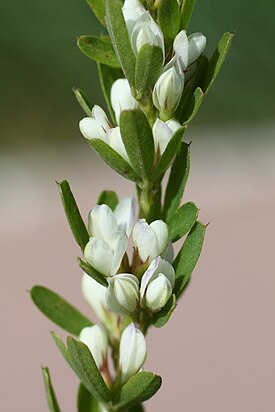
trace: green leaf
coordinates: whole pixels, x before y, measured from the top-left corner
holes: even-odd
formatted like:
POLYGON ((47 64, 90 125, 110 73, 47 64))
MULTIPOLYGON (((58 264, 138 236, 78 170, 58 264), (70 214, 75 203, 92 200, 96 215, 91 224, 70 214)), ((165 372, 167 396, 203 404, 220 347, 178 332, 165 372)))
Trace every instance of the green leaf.
POLYGON ((183 3, 181 13, 181 30, 187 30, 190 20, 192 15, 196 0, 183 0, 183 3))
POLYGON ((152 373, 153 372, 142 371, 133 376, 121 389, 114 401, 115 405, 115 410, 120 409, 118 408, 128 407, 128 408, 143 402, 150 398, 157 392, 161 385, 162 381, 161 377, 152 373))
POLYGON ((158 9, 158 21, 165 38, 172 40, 175 38, 179 31, 181 22, 181 17, 180 8, 177 0, 161 0, 158 9))
POLYGON ((108 402, 110 399, 110 395, 109 391, 101 374, 98 369, 91 353, 87 346, 83 343, 69 336, 67 339, 68 352, 72 363, 77 374, 83 384, 86 388, 98 401, 103 402, 108 402))
POLYGON ((113 84, 116 80, 124 77, 124 75, 121 69, 115 68, 105 65, 98 63, 98 69, 101 87, 108 107, 108 109, 114 125, 116 124, 116 122, 114 112, 111 103, 110 94, 111 96, 111 88, 113 84))
POLYGON ((202 102, 204 97, 204 93, 200 87, 197 87, 187 106, 184 114, 184 118, 182 120, 185 125, 186 125, 191 122, 196 115, 202 102))
POLYGON ((195 223, 197 219, 199 211, 196 205, 192 202, 188 202, 179 208, 174 214, 168 222, 169 231, 172 242, 176 241, 188 233, 191 229, 195 223))
POLYGON ((108 206, 114 211, 119 202, 119 199, 117 195, 114 191, 110 191, 104 190, 106 191, 102 191, 98 199, 97 204, 100 205, 105 204, 108 206))
POLYGON ((87 0, 87 2, 90 7, 97 18, 103 26, 106 26, 105 19, 106 10, 105 9, 105 0, 87 0))
POLYGON ((100 284, 104 286, 108 286, 108 283, 106 279, 102 274, 92 267, 89 263, 85 262, 80 258, 78 258, 78 262, 80 267, 85 273, 91 277, 100 284))
POLYGON ((42 367, 43 378, 44 382, 45 390, 49 408, 50 412, 60 412, 60 410, 56 397, 52 384, 49 369, 46 367, 42 367))
POLYGON ((177 155, 172 165, 166 190, 164 202, 164 208, 163 212, 165 221, 169 221, 172 217, 180 205, 189 174, 190 168, 190 149, 188 144, 182 142, 180 150, 177 155))
POLYGON ((216 49, 209 62, 209 64, 208 71, 203 90, 207 93, 215 80, 224 62, 233 40, 234 36, 234 34, 227 32, 225 33, 224 33, 220 40, 216 49))
POLYGON ((135 182, 139 182, 141 180, 137 173, 133 169, 126 160, 107 144, 103 141, 99 139, 88 140, 90 144, 103 160, 112 168, 118 173, 127 179, 131 180, 135 182))
POLYGON ((52 332, 52 336, 60 352, 70 367, 76 372, 75 368, 74 370, 74 365, 72 364, 70 356, 67 348, 65 344, 62 340, 56 333, 52 332))
POLYGON ((179 147, 186 129, 186 127, 182 127, 176 131, 169 142, 165 150, 156 166, 156 167, 153 173, 152 180, 157 180, 167 169, 170 165, 174 157, 178 151, 179 147))
POLYGON ((101 412, 101 409, 99 404, 95 398, 92 395, 85 387, 82 383, 79 385, 77 403, 78 412, 101 412))
POLYGON ((64 209, 71 229, 75 239, 83 252, 85 247, 89 240, 89 235, 86 227, 81 216, 76 202, 68 182, 65 180, 58 184, 59 188, 64 209))
POLYGON ((73 88, 73 91, 78 102, 86 114, 90 117, 92 116, 92 109, 93 107, 91 103, 82 90, 77 88, 73 88))
POLYGON ((185 241, 174 263, 174 266, 176 274, 176 281, 175 292, 178 299, 181 295, 190 279, 192 273, 200 256, 204 240, 206 228, 202 223, 198 221, 192 228, 185 241))
POLYGON ((129 80, 130 85, 134 87, 135 83, 135 71, 136 59, 131 46, 126 25, 125 22, 122 11, 122 4, 121 0, 106 0, 106 18, 107 28, 113 44, 117 56, 126 78, 129 80))
POLYGON ((135 77, 135 82, 136 88, 138 93, 142 94, 154 85, 159 77, 162 69, 163 63, 163 53, 161 47, 145 44, 140 50, 138 54, 136 62, 135 77))
POLYGON ((93 323, 88 319, 80 312, 63 298, 54 292, 47 288, 42 286, 34 286, 30 292, 32 300, 41 312, 56 324, 68 332, 77 336, 79 335, 82 328, 93 325, 93 323))
POLYGON ((80 50, 88 57, 96 61, 97 62, 117 68, 121 66, 117 58, 111 41, 108 36, 102 36, 100 37, 88 35, 84 35, 79 37, 77 43, 80 50))
POLYGON ((173 294, 170 298, 165 306, 160 311, 155 314, 154 315, 152 321, 155 327, 160 328, 164 326, 169 320, 172 314, 176 307, 176 296, 173 294))
POLYGON ((140 404, 138 405, 137 405, 133 407, 128 409, 127 412, 144 412, 144 409, 142 405, 140 404))
POLYGON ((153 137, 151 129, 145 114, 139 110, 134 110, 130 111, 123 111, 120 116, 120 122, 121 134, 124 145, 134 171, 145 180, 150 180, 152 176, 152 170, 155 154, 153 137))

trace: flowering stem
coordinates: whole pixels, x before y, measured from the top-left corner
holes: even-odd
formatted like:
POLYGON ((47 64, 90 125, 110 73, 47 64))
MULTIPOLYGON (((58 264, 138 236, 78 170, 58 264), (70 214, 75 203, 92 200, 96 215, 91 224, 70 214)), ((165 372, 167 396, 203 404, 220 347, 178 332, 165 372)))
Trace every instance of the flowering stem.
POLYGON ((137 190, 139 202, 140 212, 140 218, 144 218, 149 224, 154 220, 159 219, 161 215, 161 185, 159 181, 156 181, 153 186, 147 186, 141 189, 137 186, 137 190))

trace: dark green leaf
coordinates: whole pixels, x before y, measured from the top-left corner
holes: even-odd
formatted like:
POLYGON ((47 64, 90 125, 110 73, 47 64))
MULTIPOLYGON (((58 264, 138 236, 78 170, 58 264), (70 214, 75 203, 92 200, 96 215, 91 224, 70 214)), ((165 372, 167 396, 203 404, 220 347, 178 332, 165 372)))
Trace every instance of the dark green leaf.
POLYGON ((233 40, 234 36, 234 34, 227 32, 228 33, 224 33, 220 40, 216 49, 209 62, 209 64, 208 71, 203 90, 207 93, 215 80, 224 62, 233 40))
POLYGON ((152 373, 153 372, 142 371, 132 377, 122 388, 116 397, 114 402, 116 411, 118 408, 128 407, 128 408, 143 402, 150 398, 157 392, 160 387, 162 382, 161 377, 152 373))
POLYGON ((49 369, 46 367, 42 367, 43 378, 44 382, 45 390, 49 408, 50 412, 60 412, 60 410, 56 397, 52 384, 49 369))
POLYGON ((196 115, 203 100, 204 96, 204 94, 202 90, 198 87, 195 91, 188 104, 186 108, 186 110, 184 114, 184 118, 182 120, 184 124, 187 124, 191 122, 196 115))
POLYGON ((164 202, 164 220, 169 221, 180 205, 181 201, 187 181, 189 173, 190 167, 190 149, 188 144, 182 142, 180 150, 175 159, 172 165, 166 190, 164 202))
POLYGON ((97 18, 103 26, 106 26, 105 19, 105 13, 106 15, 105 6, 105 0, 87 0, 88 5, 90 6, 93 12, 97 18))
POLYGON ((33 301, 40 311, 51 320, 65 330, 70 333, 78 336, 82 328, 92 325, 92 322, 83 315, 73 306, 60 296, 54 292, 47 288, 42 286, 35 286, 30 290, 31 297, 33 301))
POLYGON ((169 142, 165 150, 156 166, 155 171, 154 169, 152 180, 157 180, 167 169, 170 165, 174 157, 178 151, 179 147, 186 129, 185 127, 182 127, 176 131, 169 142))
POLYGON ((123 111, 120 116, 120 122, 121 134, 124 145, 134 171, 145 180, 150 180, 152 176, 152 167, 153 167, 155 151, 154 150, 154 143, 151 129, 145 114, 139 110, 134 110, 130 111, 123 111))
POLYGON ((181 22, 181 17, 180 8, 177 0, 161 0, 158 9, 158 21, 165 38, 173 40, 176 36, 179 31, 181 22))
POLYGON ((106 279, 102 274, 92 267, 89 263, 85 262, 80 258, 78 258, 78 262, 80 267, 85 273, 91 277, 96 281, 102 285, 104 286, 108 286, 108 283, 106 279))
POLYGON ((188 233, 196 222, 198 215, 198 209, 196 205, 192 202, 188 202, 179 208, 174 214, 168 222, 169 230, 171 239, 173 242, 176 241, 188 233))
POLYGON ((86 388, 98 401, 103 402, 108 402, 110 399, 110 394, 108 389, 103 378, 98 369, 91 353, 87 346, 83 343, 69 336, 67 340, 68 351, 71 361, 78 376, 83 384, 86 388))
POLYGON ((106 191, 101 192, 97 202, 98 205, 105 204, 107 205, 114 211, 119 202, 119 199, 117 195, 114 191, 110 191, 104 190, 106 191))
POLYGON ((87 56, 97 62, 117 68, 121 66, 117 58, 111 41, 108 36, 100 36, 102 37, 82 35, 84 36, 79 37, 77 43, 80 50, 87 56))
POLYGON ((135 78, 135 82, 136 88, 138 93, 142 94, 147 90, 154 85, 159 77, 163 64, 163 53, 161 47, 145 44, 140 50, 137 57, 136 63, 135 78))
POLYGON ((131 46, 126 25, 125 22, 122 11, 122 4, 121 0, 106 0, 106 18, 107 28, 113 44, 117 56, 126 78, 127 78, 131 86, 135 87, 135 69, 136 59, 131 46))
POLYGON ((154 314, 153 318, 152 320, 155 327, 160 328, 164 326, 169 320, 173 312, 176 307, 176 296, 173 294, 170 298, 165 306, 158 313, 154 314))
POLYGON ((196 0, 183 0, 183 2, 181 14, 181 29, 183 30, 187 30, 189 24, 193 11, 195 3, 196 0))
POLYGON ((85 387, 81 382, 78 392, 78 397, 77 402, 78 412, 101 412, 101 409, 99 404, 95 398, 92 395, 85 387))
POLYGON ((206 227, 200 222, 196 222, 187 237, 174 263, 174 267, 176 272, 176 279, 175 292, 178 299, 181 295, 190 279, 192 273, 200 256, 204 240, 206 227))
POLYGON ((142 405, 140 404, 138 405, 137 405, 131 408, 127 409, 127 412, 144 412, 144 409, 142 405))
POLYGON ((141 179, 140 178, 126 160, 107 144, 99 139, 93 139, 89 141, 90 144, 103 160, 112 168, 118 173, 127 179, 131 180, 138 183, 141 179))
POLYGON ((89 235, 86 227, 81 216, 76 202, 68 182, 65 180, 58 184, 64 209, 71 229, 75 239, 83 252, 85 247, 89 240, 89 235))
POLYGON ((121 69, 115 68, 105 65, 98 63, 98 69, 101 86, 107 105, 111 117, 114 125, 116 124, 116 122, 113 109, 110 100, 111 88, 113 84, 116 80, 124 77, 123 73, 121 69))
POLYGON ((92 105, 89 100, 81 89, 75 88, 74 87, 73 91, 78 102, 86 114, 90 117, 92 116, 92 105))

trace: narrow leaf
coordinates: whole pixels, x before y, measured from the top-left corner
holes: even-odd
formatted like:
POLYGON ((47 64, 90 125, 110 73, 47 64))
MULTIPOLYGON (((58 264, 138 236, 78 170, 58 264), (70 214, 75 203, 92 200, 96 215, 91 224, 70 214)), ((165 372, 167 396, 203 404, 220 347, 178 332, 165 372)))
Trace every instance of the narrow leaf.
POLYGON ((97 203, 98 205, 105 204, 108 206, 114 211, 116 207, 119 202, 119 199, 117 195, 114 191, 110 191, 104 190, 106 191, 102 191, 98 199, 97 203))
POLYGON ((140 50, 138 54, 136 62, 135 77, 135 82, 136 88, 138 93, 142 94, 155 84, 160 75, 163 64, 163 53, 161 48, 153 45, 145 44, 140 50))
POLYGON ((170 298, 165 306, 158 313, 154 314, 152 321, 155 327, 160 328, 164 326, 169 320, 172 314, 176 307, 176 296, 173 294, 170 298))
POLYGON ((135 69, 136 59, 131 46, 126 25, 125 22, 122 11, 122 4, 121 0, 106 0, 106 18, 107 28, 110 36, 119 61, 124 73, 130 84, 133 88, 135 84, 135 69))
POLYGON ((183 30, 187 30, 190 20, 192 15, 196 0, 183 0, 183 3, 181 13, 181 29, 183 30))
POLYGON ((181 22, 181 17, 180 8, 177 0, 161 0, 158 9, 158 21, 165 38, 173 40, 176 36, 179 31, 181 22))
POLYGON ((127 179, 137 182, 141 180, 137 173, 133 169, 128 162, 106 143, 99 139, 93 139, 89 141, 90 144, 103 160, 112 168, 118 173, 127 179))
POLYGON ((93 323, 88 319, 80 312, 63 298, 54 292, 47 288, 42 286, 35 286, 30 290, 31 297, 33 301, 40 311, 52 321, 59 326, 68 332, 77 336, 78 336, 82 328, 87 326, 91 326, 93 323))
POLYGON ((192 273, 200 256, 204 240, 206 228, 202 223, 198 221, 195 224, 188 235, 174 263, 174 267, 176 272, 176 281, 175 292, 178 299, 181 295, 190 279, 192 273))
POLYGON ((105 9, 105 0, 87 0, 87 2, 90 7, 97 18, 103 26, 106 26, 105 19, 106 10, 105 9))
POLYGON ((169 221, 180 205, 189 174, 190 168, 190 149, 188 144, 182 142, 180 150, 175 159, 172 165, 166 190, 164 202, 164 208, 163 212, 165 221, 169 221))
POLYGON ((124 111, 121 113, 120 120, 121 136, 131 163, 135 172, 145 180, 150 180, 152 176, 152 169, 154 161, 154 157, 155 153, 154 148, 154 143, 151 129, 145 114, 139 110, 133 110, 131 111, 124 111))
POLYGON ((227 32, 225 33, 224 33, 220 40, 216 49, 209 62, 209 63, 208 71, 203 91, 204 90, 206 94, 207 93, 214 82, 224 62, 233 40, 234 36, 234 34, 227 32))
POLYGON ((74 366, 71 361, 71 360, 67 347, 60 337, 56 334, 57 333, 51 332, 52 336, 60 352, 70 367, 76 372, 75 368, 74 370, 74 366))
POLYGON ((111 103, 110 97, 111 93, 111 88, 113 84, 116 80, 124 77, 123 73, 121 69, 115 68, 102 64, 98 63, 98 69, 101 87, 108 107, 108 109, 114 125, 116 124, 116 122, 113 109, 111 103))
POLYGON ((161 385, 162 381, 161 377, 152 373, 153 372, 142 371, 132 377, 122 388, 116 397, 114 402, 116 411, 118 408, 128 407, 128 408, 143 402, 150 398, 157 392, 161 385))
POLYGON ((174 214, 168 222, 169 231, 172 242, 176 241, 188 233, 191 229, 195 223, 197 219, 199 210, 196 205, 192 202, 188 202, 179 208, 174 214))
POLYGON ((50 412, 60 412, 60 410, 56 397, 52 384, 49 369, 46 367, 42 367, 43 378, 44 382, 45 390, 48 403, 49 409, 50 412))
POLYGON ((169 142, 165 150, 156 166, 156 167, 153 173, 152 180, 157 180, 167 169, 170 165, 172 161, 179 149, 180 144, 182 140, 184 133, 186 129, 185 127, 182 127, 176 131, 169 142))
POLYGON ((73 91, 78 102, 84 111, 89 117, 92 116, 92 109, 93 107, 91 103, 85 94, 81 89, 75 88, 74 87, 73 91))
POLYGON ((83 252, 85 247, 89 240, 89 235, 86 227, 81 216, 76 202, 68 182, 65 180, 58 184, 59 188, 64 209, 71 229, 75 239, 83 252))
POLYGON ((120 64, 117 58, 111 41, 108 36, 100 36, 102 37, 84 35, 79 37, 77 43, 80 50, 88 57, 92 59, 97 62, 114 67, 120 67, 120 64))
POLYGON ((103 378, 98 369, 91 353, 87 346, 83 343, 69 336, 67 340, 67 343, 69 355, 79 378, 88 391, 100 402, 108 402, 110 399, 110 394, 108 389, 103 378))
POLYGON ((196 115, 203 100, 204 96, 202 89, 198 87, 195 91, 188 104, 185 111, 183 120, 182 118, 181 121, 186 125, 192 121, 196 115))
POLYGON ((78 262, 80 267, 85 273, 91 277, 96 281, 102 285, 104 286, 108 286, 108 283, 105 277, 99 272, 86 262, 85 262, 80 258, 78 258, 78 262))
POLYGON ((78 412, 101 412, 101 409, 99 404, 95 398, 92 395, 85 387, 82 383, 79 385, 77 403, 78 412))

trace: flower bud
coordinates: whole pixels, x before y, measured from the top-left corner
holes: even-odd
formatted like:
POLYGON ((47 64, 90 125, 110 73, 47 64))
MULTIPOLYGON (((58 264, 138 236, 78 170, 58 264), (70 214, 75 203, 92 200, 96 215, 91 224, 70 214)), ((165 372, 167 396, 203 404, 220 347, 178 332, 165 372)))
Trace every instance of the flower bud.
POLYGON ((196 60, 200 57, 204 50, 206 45, 206 37, 201 33, 195 33, 187 37, 186 31, 184 30, 179 32, 174 41, 173 47, 177 58, 181 66, 182 70, 186 70, 188 66, 192 64, 196 60))
POLYGON ((130 313, 131 313, 135 310, 139 300, 139 281, 134 275, 130 274, 119 274, 112 277, 108 278, 109 285, 107 290, 106 299, 107 304, 110 310, 113 312, 124 315, 130 313))
POLYGON ((132 95, 131 91, 130 86, 127 79, 117 79, 113 84, 111 88, 111 102, 113 109, 115 113, 117 124, 119 124, 120 116, 121 112, 127 110, 131 110, 138 109, 138 104, 132 95))
POLYGON ((164 122, 159 119, 157 119, 153 127, 153 134, 155 149, 156 153, 159 149, 161 155, 162 155, 175 132, 181 127, 180 123, 173 119, 170 120, 166 122, 164 122))
POLYGON ((141 280, 140 297, 140 301, 141 307, 149 309, 154 312, 158 311, 165 306, 172 293, 175 283, 175 272, 171 264, 163 259, 159 256, 151 262, 150 266, 144 274, 141 280))
POLYGON ((200 56, 203 52, 206 46, 206 42, 207 40, 205 36, 201 33, 194 33, 188 37, 189 44, 188 53, 188 65, 190 65, 200 57, 200 56))
POLYGON ((109 131, 106 135, 106 141, 109 145, 111 147, 120 155, 130 164, 130 161, 123 142, 119 127, 117 127, 110 130, 109 131))
POLYGON ((121 337, 119 355, 119 362, 121 374, 122 383, 126 382, 140 370, 144 363, 146 358, 146 343, 145 338, 141 331, 135 327, 134 323, 131 323, 123 332, 121 337))
POLYGON ((110 130, 110 125, 106 114, 102 108, 96 105, 92 108, 92 116, 84 118, 80 121, 79 126, 81 132, 85 138, 89 140, 94 139, 100 139, 105 140, 106 133, 110 130))
POLYGON ((87 345, 92 354, 93 357, 99 370, 103 366, 106 361, 107 355, 108 344, 108 340, 106 335, 102 328, 97 325, 93 325, 95 326, 87 327, 83 328, 80 333, 79 338, 80 341, 87 345))
POLYGON ((153 222, 149 225, 145 219, 140 219, 134 227, 133 232, 133 241, 134 245, 138 250, 139 256, 144 263, 148 258, 150 262, 155 258, 163 253, 168 244, 169 240, 169 235, 168 228, 165 222, 161 220, 157 220, 153 222))
POLYGON ((162 73, 155 85, 153 91, 153 102, 156 108, 162 113, 166 113, 171 117, 176 110, 180 102, 181 97, 183 92, 184 84, 184 75, 179 66, 176 60, 174 60, 175 64, 162 73))

